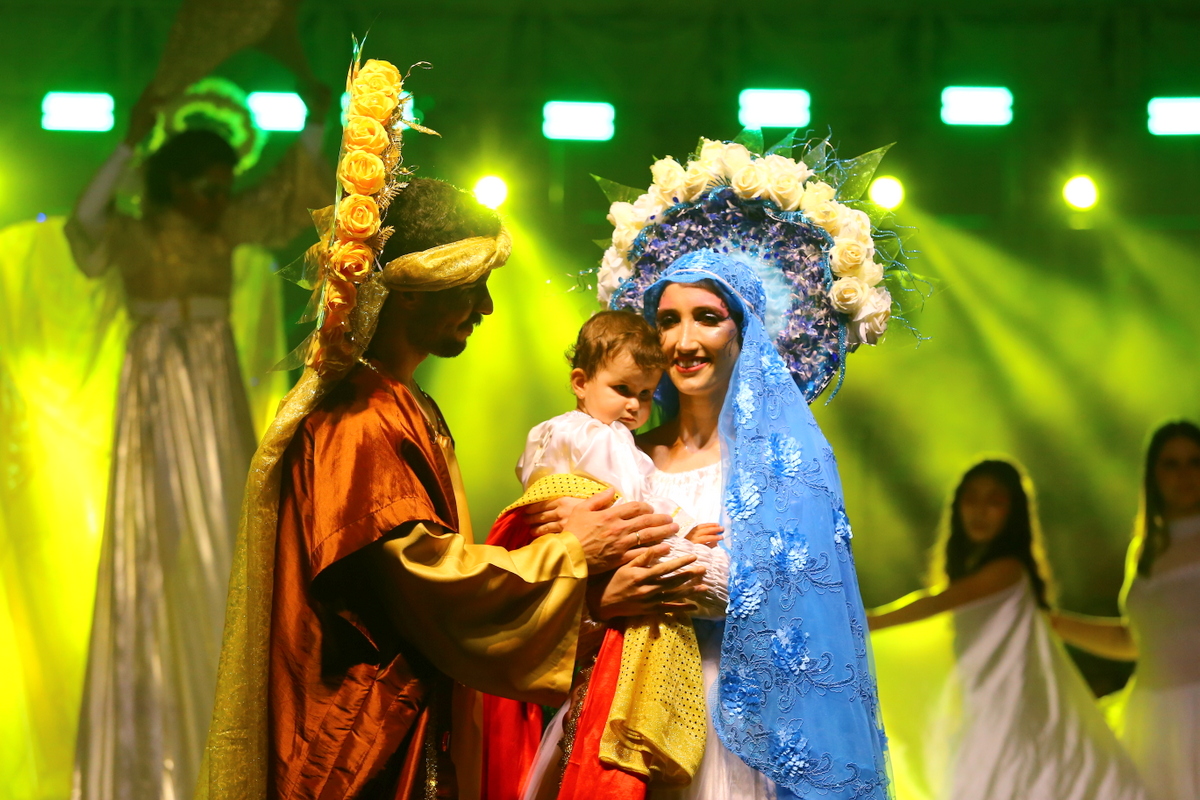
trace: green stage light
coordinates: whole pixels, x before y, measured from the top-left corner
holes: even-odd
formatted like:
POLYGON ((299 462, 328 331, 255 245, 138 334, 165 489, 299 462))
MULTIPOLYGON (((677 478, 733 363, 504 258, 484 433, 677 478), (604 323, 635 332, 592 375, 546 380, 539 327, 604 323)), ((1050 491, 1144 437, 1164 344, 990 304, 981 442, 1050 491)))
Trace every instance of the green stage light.
POLYGON ((1074 208, 1081 210, 1091 209, 1096 203, 1098 198, 1098 192, 1095 183, 1089 176, 1079 175, 1068 180, 1063 188, 1063 196, 1066 202, 1074 208))
POLYGON ((1151 99, 1148 104, 1148 130, 1155 135, 1200 135, 1200 97, 1163 97, 1151 99))
POLYGON ((255 126, 264 131, 298 131, 304 128, 308 109, 298 94, 290 92, 251 92, 247 98, 247 104, 253 116, 255 126))
POLYGON ((600 102, 549 101, 543 106, 543 134, 547 139, 558 140, 574 140, 607 141, 612 139, 615 131, 615 110, 612 104, 600 102))
POLYGON ((473 193, 478 202, 487 207, 494 209, 498 208, 506 201, 508 194, 508 188, 504 180, 496 176, 486 176, 479 179, 475 185, 473 193))
POLYGON ((42 100, 42 116, 41 125, 44 130, 65 130, 103 132, 112 130, 114 126, 114 99, 109 93, 48 92, 42 100))
POLYGON ((1009 89, 1002 87, 981 87, 949 86, 942 91, 941 120, 948 125, 973 125, 996 126, 1008 125, 1012 120, 1012 111, 1013 97, 1009 89))
POLYGON ((897 208, 903 203, 905 196, 903 184, 897 178, 890 176, 880 176, 871 183, 868 194, 871 201, 877 205, 889 210, 897 208))
POLYGON ((811 98, 809 92, 799 89, 746 89, 739 93, 739 124, 747 128, 781 127, 786 128, 803 128, 809 124, 811 118, 810 107, 811 98))

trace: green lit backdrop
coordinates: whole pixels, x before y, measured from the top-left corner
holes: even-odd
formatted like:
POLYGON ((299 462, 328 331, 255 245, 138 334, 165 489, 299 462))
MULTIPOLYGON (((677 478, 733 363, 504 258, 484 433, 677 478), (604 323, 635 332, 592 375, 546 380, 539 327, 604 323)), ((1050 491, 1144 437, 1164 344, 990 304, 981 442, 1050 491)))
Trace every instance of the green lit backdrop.
MULTIPOLYGON (((652 157, 688 154, 700 135, 730 138, 738 132, 738 92, 751 87, 806 89, 810 96, 811 132, 832 135, 845 156, 896 141, 880 172, 900 178, 908 196, 897 217, 912 229, 913 270, 929 278, 934 291, 909 317, 927 340, 920 344, 897 326, 880 347, 852 355, 843 392, 817 414, 839 456, 866 600, 881 604, 917 587, 945 496, 961 470, 980 454, 1005 453, 1021 459, 1036 482, 1051 558, 1067 608, 1112 613, 1136 503, 1142 445, 1148 429, 1169 416, 1200 417, 1196 352, 1200 336, 1200 136, 1155 136, 1147 129, 1147 103, 1154 97, 1200 96, 1200 11, 1194 3, 995 0, 909 4, 871 0, 849 6, 691 2, 504 3, 464 0, 422 4, 311 2, 301 6, 301 30, 316 73, 335 87, 345 73, 351 34, 369 30, 367 52, 402 64, 431 61, 407 83, 426 122, 443 137, 414 137, 406 157, 426 174, 469 186, 485 173, 503 177, 510 191, 503 210, 514 232, 515 256, 491 281, 497 306, 461 358, 423 367, 422 381, 443 406, 457 437, 477 531, 518 491, 512 469, 529 426, 570 407, 564 352, 593 305, 573 276, 599 259, 592 240, 606 236, 605 203, 588 174, 646 186, 652 157), (605 101, 614 107, 614 135, 604 142, 547 141, 541 133, 543 103, 552 100, 605 101), (1004 86, 1012 93, 1010 125, 947 126, 938 114, 943 87, 1004 86), (1100 194, 1094 211, 1074 212, 1063 203, 1062 184, 1077 173, 1092 176, 1100 194)), ((78 404, 77 439, 47 437, 43 463, 15 463, 0 453, 7 496, 36 483, 70 525, 35 531, 0 528, 0 681, 15 689, 0 704, 0 782, 24 797, 62 798, 66 792, 103 510, 104 444, 86 439, 87 415, 110 414, 115 381, 98 378, 78 404), (75 440, 86 455, 81 461, 64 455, 75 440)), ((177 4, 154 0, 5 3, 0 23, 0 227, 63 214, 120 137, 129 108, 154 70, 177 4), (116 129, 100 133, 41 131, 41 99, 49 91, 108 92, 114 99, 116 129)), ((25 304, 46 304, 9 273, 4 276, 5 347, 73 348, 70 338, 20 327, 25 304)), ((247 51, 220 70, 248 91, 293 91, 290 73, 260 54, 247 51)), ((56 392, 51 362, 34 387, 41 362, 22 361, 22 396, 56 392)), ((1110 689, 1121 673, 1095 661, 1083 663, 1097 687, 1110 689)), ((292 142, 294 134, 271 134, 262 171, 292 142)), ((5 269, 21 269, 21 254, 3 253, 5 269)), ((61 301, 86 302, 83 281, 61 301)), ((294 258, 308 242, 299 239, 279 260, 294 258)), ((288 295, 297 317, 304 293, 288 295)))

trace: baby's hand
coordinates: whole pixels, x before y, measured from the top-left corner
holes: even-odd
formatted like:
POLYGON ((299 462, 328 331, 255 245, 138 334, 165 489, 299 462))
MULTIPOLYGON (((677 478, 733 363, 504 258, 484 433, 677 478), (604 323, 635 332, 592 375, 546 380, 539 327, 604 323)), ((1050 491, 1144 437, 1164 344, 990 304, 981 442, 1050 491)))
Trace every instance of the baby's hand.
POLYGON ((692 528, 688 533, 685 538, 690 541, 705 545, 711 548, 715 548, 718 542, 723 538, 722 534, 724 530, 721 525, 714 523, 702 523, 692 528))

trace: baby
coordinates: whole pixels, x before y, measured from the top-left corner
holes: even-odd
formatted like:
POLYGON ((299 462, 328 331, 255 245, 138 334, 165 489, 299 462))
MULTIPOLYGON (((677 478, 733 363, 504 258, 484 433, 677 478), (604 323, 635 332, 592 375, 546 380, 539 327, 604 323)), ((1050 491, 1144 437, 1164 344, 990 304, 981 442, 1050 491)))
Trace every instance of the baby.
POLYGON ((543 476, 568 473, 586 477, 616 489, 621 501, 646 502, 657 512, 673 515, 689 541, 715 548, 723 528, 715 523, 697 524, 668 499, 651 495, 648 482, 655 469, 651 459, 636 447, 632 432, 646 423, 651 413, 653 395, 667 364, 657 333, 640 316, 628 311, 603 311, 593 316, 583 325, 570 355, 572 388, 577 400, 576 409, 536 425, 529 433, 525 450, 517 465, 517 474, 526 489, 543 476))

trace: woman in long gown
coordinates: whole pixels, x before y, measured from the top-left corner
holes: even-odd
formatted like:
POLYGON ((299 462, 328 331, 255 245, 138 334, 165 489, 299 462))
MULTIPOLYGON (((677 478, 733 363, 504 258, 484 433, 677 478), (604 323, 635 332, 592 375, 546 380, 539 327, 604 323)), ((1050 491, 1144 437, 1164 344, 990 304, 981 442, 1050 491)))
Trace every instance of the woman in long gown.
POLYGON ((170 140, 147 161, 145 211, 140 219, 119 213, 113 200, 118 181, 134 152, 123 144, 89 185, 66 229, 78 267, 90 277, 118 269, 132 326, 121 376, 109 495, 76 753, 73 798, 182 798, 194 789, 211 713, 233 539, 255 436, 230 326, 233 250, 245 242, 280 246, 309 224, 308 208, 323 205, 329 184, 315 157, 321 131, 315 122, 270 177, 251 191, 232 194, 235 154, 228 142, 210 131, 186 131, 170 140))
POLYGON ((1200 428, 1191 422, 1179 421, 1163 425, 1154 432, 1147 449, 1143 481, 1142 513, 1131 544, 1122 599, 1124 618, 1100 618, 1060 612, 1052 617, 1056 631, 1069 642, 1102 657, 1137 662, 1135 675, 1115 710, 1121 738, 1137 766, 1152 800, 1189 800, 1200 796, 1200 428))
POLYGON ((934 589, 909 596, 870 616, 871 631, 900 626, 872 637, 879 671, 884 718, 892 738, 898 793, 903 800, 924 796, 934 800, 1137 800, 1144 796, 1135 770, 1103 719, 1084 680, 1039 613, 1050 606, 1052 585, 1026 480, 1015 466, 1003 460, 984 460, 967 471, 954 492, 942 541, 935 549, 934 589), (944 672, 918 648, 943 635, 951 666, 944 672), (919 691, 925 707, 911 710, 914 690, 919 691))

